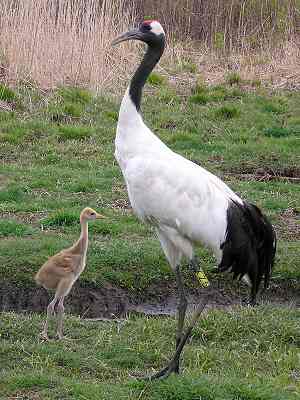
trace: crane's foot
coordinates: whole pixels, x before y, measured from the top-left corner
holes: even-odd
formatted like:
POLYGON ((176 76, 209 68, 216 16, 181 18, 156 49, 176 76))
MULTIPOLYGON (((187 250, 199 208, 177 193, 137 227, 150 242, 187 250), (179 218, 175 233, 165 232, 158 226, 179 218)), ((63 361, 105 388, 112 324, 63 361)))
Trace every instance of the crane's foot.
POLYGON ((56 340, 59 341, 63 340, 68 341, 73 341, 77 339, 75 339, 70 337, 63 334, 61 334, 57 333, 55 337, 56 340))
POLYGON ((249 307, 254 307, 258 305, 257 301, 256 300, 256 299, 251 298, 247 297, 243 299, 242 300, 242 304, 249 307))
POLYGON ((57 331, 55 338, 56 340, 60 340, 67 339, 67 337, 62 334, 64 333, 57 331))
POLYGON ((42 331, 39 336, 42 341, 50 341, 50 337, 49 339, 47 332, 43 331, 42 331))
POLYGON ((152 381, 158 379, 164 379, 168 377, 171 373, 175 373, 178 374, 179 372, 179 360, 180 359, 176 360, 173 359, 167 366, 156 373, 152 375, 144 377, 144 380, 147 380, 152 381))
POLYGON ((204 309, 208 301, 208 296, 205 296, 202 302, 198 305, 191 322, 185 332, 181 334, 181 338, 177 346, 175 353, 173 357, 167 366, 161 370, 154 374, 149 376, 143 378, 151 381, 157 379, 164 379, 168 377, 172 372, 179 374, 179 364, 182 351, 187 341, 190 337, 193 329, 200 315, 204 309))

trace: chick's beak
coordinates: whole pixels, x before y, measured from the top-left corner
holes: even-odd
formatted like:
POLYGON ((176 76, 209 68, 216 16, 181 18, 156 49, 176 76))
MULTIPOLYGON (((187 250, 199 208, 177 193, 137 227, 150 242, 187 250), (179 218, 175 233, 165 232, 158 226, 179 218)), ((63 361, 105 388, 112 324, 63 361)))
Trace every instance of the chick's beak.
POLYGON ((97 213, 96 214, 96 219, 105 219, 106 217, 104 215, 97 213))
POLYGON ((122 34, 118 37, 112 41, 111 45, 114 46, 122 42, 130 40, 142 40, 142 35, 139 29, 134 29, 122 34))

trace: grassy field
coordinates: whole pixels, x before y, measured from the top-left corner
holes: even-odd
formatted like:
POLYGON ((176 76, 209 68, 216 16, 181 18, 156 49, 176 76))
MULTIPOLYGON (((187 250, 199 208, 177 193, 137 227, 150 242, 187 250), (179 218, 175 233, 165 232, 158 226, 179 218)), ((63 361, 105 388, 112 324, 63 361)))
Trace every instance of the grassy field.
POLYGON ((67 318, 66 333, 71 339, 60 342, 55 341, 47 343, 41 342, 37 339, 41 323, 41 317, 36 315, 26 315, 4 314, 5 325, 0 327, 1 340, 0 399, 58 399, 91 399, 214 400, 290 400, 299 398, 300 388, 300 359, 299 355, 300 337, 300 310, 269 307, 237 308, 229 312, 219 311, 210 312, 195 329, 191 344, 186 347, 183 360, 183 373, 180 377, 172 376, 167 381, 150 383, 135 379, 158 369, 166 363, 170 355, 175 327, 175 320, 170 318, 130 318, 117 329, 116 324, 104 322, 89 322, 73 317, 67 318))
MULTIPOLYGON (((81 278, 81 285, 99 287, 108 282, 138 294, 152 285, 173 282, 174 278, 164 258, 158 242, 149 228, 139 223, 131 211, 121 173, 113 157, 115 133, 119 100, 112 96, 94 96, 86 90, 75 88, 61 88, 48 94, 27 86, 12 91, 0 86, 0 152, 1 156, 0 177, 0 282, 29 288, 34 286, 33 275, 48 256, 71 243, 79 234, 78 216, 81 208, 89 205, 109 217, 90 226, 91 242, 88 255, 88 265, 81 278)), ((42 317, 35 315, 2 314, 0 327, 1 353, 0 399, 118 399, 241 400, 296 399, 300 389, 299 383, 300 369, 299 349, 300 341, 299 311, 287 307, 261 306, 254 309, 237 308, 229 312, 210 311, 197 327, 191 343, 185 350, 183 376, 152 384, 137 381, 131 377, 157 369, 165 363, 172 351, 175 322, 173 318, 139 318, 131 316, 118 331, 115 324, 87 322, 74 317, 67 318, 66 333, 73 339, 62 342, 39 343, 37 339, 42 317)), ((300 92, 271 91, 262 87, 258 81, 244 82, 236 75, 226 76, 223 85, 208 87, 200 83, 190 90, 178 89, 160 75, 152 74, 143 103, 144 117, 148 124, 171 148, 220 176, 239 194, 262 207, 275 226, 280 241, 273 283, 289 282, 300 283, 299 208, 300 201, 299 174, 300 92)), ((202 264, 210 277, 214 261, 208 250, 198 249, 202 264)))
MULTIPOLYGON (((48 96, 35 90, 21 88, 16 92, 6 92, 3 87, 2 98, 13 111, 0 111, 0 149, 1 155, 0 178, 0 238, 0 278, 25 286, 35 285, 31 277, 47 257, 73 241, 79 234, 78 216, 82 207, 90 206, 104 213, 109 218, 91 225, 91 243, 87 268, 81 281, 101 286, 106 280, 121 287, 142 290, 154 282, 174 279, 151 230, 139 223, 129 208, 125 186, 113 155, 118 106, 118 99, 93 96, 82 89, 60 89, 48 96)), ((276 278, 300 278, 299 257, 299 209, 300 197, 299 184, 285 179, 268 180, 268 175, 299 177, 299 149, 300 119, 299 115, 300 95, 296 92, 276 92, 271 94, 262 88, 247 91, 237 78, 227 78, 228 84, 209 88, 199 84, 189 93, 178 92, 159 75, 153 74, 144 105, 144 119, 170 147, 225 179, 231 187, 245 198, 261 206, 275 225, 279 238, 279 254, 275 272, 276 278)), ((207 251, 199 250, 206 269, 213 267, 213 260, 207 251)))

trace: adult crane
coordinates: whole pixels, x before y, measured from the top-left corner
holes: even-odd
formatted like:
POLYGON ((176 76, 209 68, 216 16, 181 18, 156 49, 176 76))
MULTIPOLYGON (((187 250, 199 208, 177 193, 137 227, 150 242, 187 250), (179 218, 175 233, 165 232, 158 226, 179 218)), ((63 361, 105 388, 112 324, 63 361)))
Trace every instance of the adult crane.
POLYGON ((165 377, 173 372, 178 373, 181 352, 205 304, 200 304, 189 326, 184 333, 184 323, 187 305, 180 269, 180 264, 183 257, 187 258, 194 269, 198 263, 193 251, 195 245, 202 244, 212 249, 218 263, 218 272, 231 271, 234 278, 245 278, 251 287, 251 303, 254 304, 261 280, 267 288, 273 266, 276 248, 276 236, 271 224, 256 206, 243 200, 216 176, 171 150, 144 124, 140 111, 142 90, 147 78, 162 56, 165 46, 165 34, 160 22, 153 20, 145 20, 137 28, 124 33, 113 41, 113 45, 130 40, 137 40, 146 43, 147 50, 131 81, 121 103, 115 142, 115 156, 124 176, 132 208, 139 219, 154 226, 166 257, 175 274, 179 293, 178 319, 175 354, 167 366, 148 378, 152 379, 165 377))

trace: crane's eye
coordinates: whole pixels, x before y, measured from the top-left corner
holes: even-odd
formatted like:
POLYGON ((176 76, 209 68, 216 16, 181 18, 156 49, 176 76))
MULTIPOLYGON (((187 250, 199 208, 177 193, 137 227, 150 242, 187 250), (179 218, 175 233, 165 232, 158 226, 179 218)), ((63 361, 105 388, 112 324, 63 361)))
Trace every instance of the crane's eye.
POLYGON ((91 212, 90 215, 94 216, 95 214, 96 216, 95 212, 91 212))
POLYGON ((149 22, 145 22, 141 24, 141 29, 144 31, 149 31, 151 30, 151 26, 149 22))

